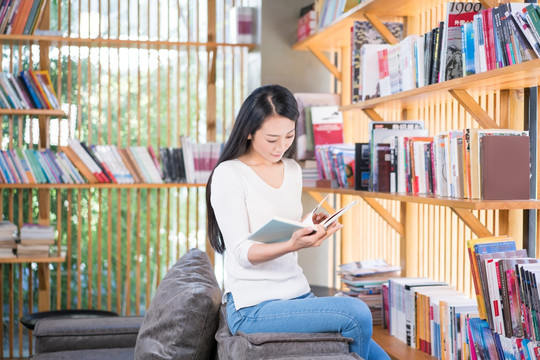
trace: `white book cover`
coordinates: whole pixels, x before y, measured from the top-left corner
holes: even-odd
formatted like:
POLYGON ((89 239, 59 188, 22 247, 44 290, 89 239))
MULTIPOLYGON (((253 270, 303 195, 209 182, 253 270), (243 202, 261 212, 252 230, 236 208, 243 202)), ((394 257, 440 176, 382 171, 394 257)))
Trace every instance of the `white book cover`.
POLYGON ((255 43, 256 35, 255 28, 256 30, 256 8, 252 7, 236 6, 229 11, 229 16, 231 43, 238 44, 250 44, 255 43))
POLYGON ((414 60, 415 58, 416 74, 416 86, 421 87, 425 86, 425 75, 424 60, 425 44, 425 40, 424 36, 420 36, 416 39, 415 46, 415 55, 414 60))
POLYGON ((419 36, 416 35, 411 35, 402 40, 399 47, 400 51, 399 57, 400 61, 401 76, 402 82, 401 90, 404 91, 410 90, 416 88, 416 72, 414 52, 414 45, 419 36))
POLYGON ((378 52, 379 51, 386 48, 391 48, 392 46, 385 44, 364 44, 361 49, 361 75, 362 101, 365 101, 369 99, 378 97, 380 96, 379 81, 378 83, 379 77, 378 52))
POLYGON ((399 43, 392 46, 388 49, 388 65, 390 77, 391 86, 391 90, 392 94, 402 91, 402 83, 401 64, 400 57, 401 49, 400 51, 401 44, 399 43))
POLYGON ((194 160, 193 145, 192 141, 189 137, 185 136, 181 136, 181 140, 182 152, 184 160, 184 164, 186 176, 186 183, 195 183, 195 169, 194 160))
MULTIPOLYGON (((275 217, 271 219, 260 228, 250 235, 248 239, 265 243, 272 243, 281 242, 289 240, 294 232, 300 229, 313 226, 312 215, 316 213, 327 197, 325 197, 306 217, 304 221, 296 221, 289 219, 279 217, 275 217)), ((338 210, 320 224, 326 228, 333 224, 339 217, 357 203, 357 201, 353 201, 344 207, 338 210)))

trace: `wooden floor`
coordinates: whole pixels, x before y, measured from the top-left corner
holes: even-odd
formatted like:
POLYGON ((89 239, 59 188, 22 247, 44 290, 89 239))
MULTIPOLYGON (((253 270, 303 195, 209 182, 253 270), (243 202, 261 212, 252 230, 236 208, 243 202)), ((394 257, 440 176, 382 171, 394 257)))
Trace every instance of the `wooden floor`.
POLYGON ((413 359, 424 360, 435 360, 436 358, 418 350, 416 350, 406 345, 405 343, 390 335, 387 329, 383 329, 381 326, 374 326, 372 338, 385 350, 392 359, 405 360, 413 359))

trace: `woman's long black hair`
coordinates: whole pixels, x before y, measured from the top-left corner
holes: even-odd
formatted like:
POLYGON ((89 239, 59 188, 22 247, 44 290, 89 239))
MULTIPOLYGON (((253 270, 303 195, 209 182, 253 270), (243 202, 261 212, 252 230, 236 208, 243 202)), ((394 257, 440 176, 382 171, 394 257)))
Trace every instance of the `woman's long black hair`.
MULTIPOLYGON (((296 100, 291 92, 287 89, 279 85, 267 85, 258 88, 251 93, 245 100, 240 109, 233 127, 232 131, 219 159, 216 166, 225 161, 238 158, 248 151, 250 144, 249 135, 254 135, 268 117, 277 115, 290 119, 296 123, 299 114, 296 100)), ((224 253, 225 247, 222 234, 217 222, 213 208, 211 204, 211 188, 213 173, 212 171, 207 184, 206 193, 207 215, 207 232, 211 246, 217 253, 224 253)), ((284 156, 288 157, 292 156, 295 146, 295 140, 284 156)))

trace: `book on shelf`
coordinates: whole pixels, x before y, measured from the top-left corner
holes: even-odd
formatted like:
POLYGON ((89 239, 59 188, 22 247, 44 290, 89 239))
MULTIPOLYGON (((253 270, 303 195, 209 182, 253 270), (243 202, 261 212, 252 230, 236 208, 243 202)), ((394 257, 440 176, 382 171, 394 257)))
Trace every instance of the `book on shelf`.
POLYGON ((294 95, 298 105, 299 115, 296 127, 296 145, 295 158, 298 160, 314 159, 315 153, 314 155, 315 148, 313 135, 312 112, 312 107, 321 106, 340 106, 340 95, 332 93, 295 93, 294 95))
POLYGON ((338 110, 338 106, 313 106, 311 109, 311 118, 313 129, 313 137, 315 146, 330 144, 334 144, 343 143, 343 117, 342 112, 338 110))
POLYGON ((442 36, 440 78, 438 82, 449 80, 463 76, 463 54, 462 27, 467 23, 472 23, 474 15, 478 13, 483 9, 483 5, 479 2, 468 3, 456 2, 447 3, 445 24, 442 36))
POLYGON ((36 71, 31 70, 27 71, 22 71, 20 75, 4 72, 0 72, 0 107, 10 109, 60 109, 60 104, 56 95, 50 79, 49 72, 44 70, 36 71))
MULTIPOLYGON (((322 205, 327 197, 325 197, 305 218, 303 221, 298 221, 279 217, 275 217, 269 220, 263 225, 249 236, 248 239, 265 243, 272 243, 281 242, 289 240, 294 232, 300 229, 314 226, 312 218, 322 205)), ((326 228, 333 224, 342 215, 358 202, 357 201, 353 201, 348 204, 327 217, 327 218, 319 224, 326 228)))
MULTIPOLYGON (((351 73, 352 77, 351 82, 351 102, 354 103, 362 101, 362 87, 361 64, 362 59, 361 54, 363 45, 368 44, 385 44, 386 42, 377 30, 367 21, 354 21, 351 30, 351 73)), ((401 39, 403 35, 403 24, 396 22, 388 22, 384 23, 386 27, 393 35, 397 39, 401 39)), ((385 65, 379 64, 379 72, 384 71, 385 70, 381 67, 385 65)), ((381 88, 381 95, 384 96, 383 91, 381 88)), ((387 62, 385 63, 387 67, 387 62)))
POLYGON ((319 174, 318 179, 323 180, 327 180, 331 182, 331 187, 354 188, 355 180, 355 145, 353 144, 341 143, 343 144, 337 144, 321 145, 316 147, 316 160, 318 172, 319 174))
POLYGON ((255 7, 237 6, 233 6, 229 11, 230 37, 231 43, 238 44, 251 44, 255 43, 256 37, 256 13, 257 9, 255 7))
POLYGON ((310 36, 317 28, 316 13, 314 9, 314 4, 310 4, 310 5, 303 7, 300 12, 300 15, 297 22, 297 42, 299 42, 310 36))
POLYGON ((482 194, 482 198, 488 200, 493 200, 530 199, 530 145, 529 136, 520 136, 511 135, 507 136, 485 136, 480 139, 480 149, 481 157, 480 162, 482 194))
POLYGON ((369 190, 370 166, 370 147, 369 143, 355 143, 355 168, 354 172, 355 184, 355 190, 360 190, 365 191, 369 190))
POLYGON ((186 136, 181 136, 182 152, 185 174, 187 184, 188 183, 206 183, 210 175, 217 163, 221 154, 224 144, 217 142, 198 143, 186 136))
POLYGON ((33 33, 36 27, 40 23, 47 1, 48 0, 28 0, 24 1, 4 1, 0 7, 0 33, 5 34, 21 34, 28 35, 33 33))

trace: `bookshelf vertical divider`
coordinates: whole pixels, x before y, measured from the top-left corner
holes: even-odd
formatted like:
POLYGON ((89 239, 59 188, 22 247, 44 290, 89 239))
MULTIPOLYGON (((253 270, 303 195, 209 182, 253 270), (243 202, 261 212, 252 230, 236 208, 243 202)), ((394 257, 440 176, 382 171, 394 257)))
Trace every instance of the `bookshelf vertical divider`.
MULTIPOLYGON (((49 263, 38 263, 38 307, 39 311, 46 311, 50 310, 50 276, 49 263)), ((38 206, 39 212, 38 216, 40 225, 50 225, 50 218, 51 204, 50 189, 38 189, 38 206)), ((49 147, 49 116, 38 115, 39 131, 39 146, 41 149, 49 147)), ((42 42, 39 47, 40 55, 40 68, 43 70, 49 70, 50 65, 49 50, 50 42, 42 42)), ((47 30, 50 26, 50 2, 47 2, 45 6, 43 16, 41 21, 38 25, 39 29, 47 30)))

